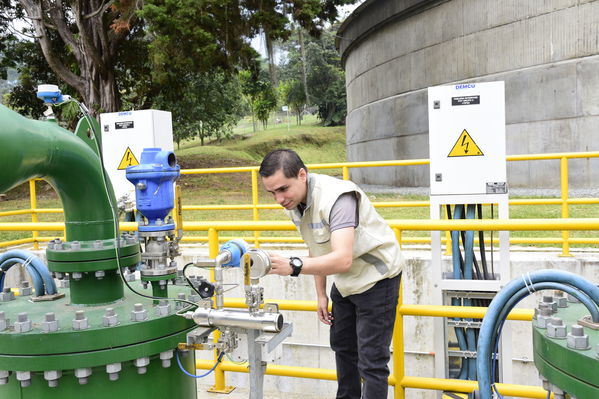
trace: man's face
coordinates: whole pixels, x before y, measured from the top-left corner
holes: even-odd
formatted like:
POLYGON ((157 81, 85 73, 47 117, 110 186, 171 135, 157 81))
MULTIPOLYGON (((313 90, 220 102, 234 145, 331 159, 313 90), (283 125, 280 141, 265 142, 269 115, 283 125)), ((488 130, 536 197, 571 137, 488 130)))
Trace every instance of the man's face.
POLYGON ((296 208, 300 202, 305 202, 307 193, 307 187, 306 183, 307 179, 307 172, 303 168, 299 170, 298 177, 286 178, 282 169, 277 170, 274 174, 268 177, 262 177, 262 181, 267 191, 273 194, 275 201, 286 209, 289 210, 296 208))

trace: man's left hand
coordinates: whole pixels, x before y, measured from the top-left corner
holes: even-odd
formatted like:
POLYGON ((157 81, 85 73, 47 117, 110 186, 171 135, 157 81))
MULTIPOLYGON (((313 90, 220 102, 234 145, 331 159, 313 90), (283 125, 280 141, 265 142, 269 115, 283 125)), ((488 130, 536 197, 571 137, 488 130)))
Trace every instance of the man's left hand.
POLYGON ((283 276, 290 276, 293 270, 290 264, 290 258, 281 256, 275 253, 268 252, 271 264, 271 269, 269 274, 277 274, 283 276))

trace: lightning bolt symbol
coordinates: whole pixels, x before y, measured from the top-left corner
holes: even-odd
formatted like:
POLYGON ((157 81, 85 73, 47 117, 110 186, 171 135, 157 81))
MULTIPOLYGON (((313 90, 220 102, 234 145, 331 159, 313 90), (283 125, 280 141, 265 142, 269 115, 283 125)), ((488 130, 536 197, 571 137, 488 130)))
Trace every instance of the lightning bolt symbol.
POLYGON ((468 152, 469 142, 470 141, 466 142, 467 135, 465 133, 462 138, 461 146, 464 147, 465 147, 464 152, 465 153, 467 154, 468 152))

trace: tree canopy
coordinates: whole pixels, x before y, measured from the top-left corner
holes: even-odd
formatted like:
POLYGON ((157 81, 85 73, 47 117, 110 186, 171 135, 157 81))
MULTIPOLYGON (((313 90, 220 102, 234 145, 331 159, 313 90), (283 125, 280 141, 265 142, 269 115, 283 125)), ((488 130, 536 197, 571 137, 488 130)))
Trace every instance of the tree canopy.
POLYGON ((0 0, 0 50, 4 55, 0 65, 0 74, 5 74, 6 64, 14 63, 10 55, 15 47, 33 39, 54 75, 75 92, 95 113, 116 111, 129 102, 138 106, 147 106, 163 87, 171 87, 178 82, 181 71, 203 73, 217 68, 227 74, 246 68, 257 75, 256 54, 250 44, 252 38, 262 32, 270 43, 278 39, 287 39, 292 32, 295 22, 313 34, 318 34, 327 21, 333 21, 337 15, 336 6, 352 2, 347 0, 115 0, 0 0), (18 18, 29 24, 19 34, 11 23, 18 18))

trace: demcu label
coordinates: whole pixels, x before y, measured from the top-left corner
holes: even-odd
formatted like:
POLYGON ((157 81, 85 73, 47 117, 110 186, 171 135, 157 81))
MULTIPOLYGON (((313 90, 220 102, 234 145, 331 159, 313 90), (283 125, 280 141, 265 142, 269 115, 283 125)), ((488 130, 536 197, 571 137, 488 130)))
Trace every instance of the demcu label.
POLYGON ((467 105, 471 105, 480 104, 480 96, 478 95, 474 95, 472 96, 468 96, 452 97, 452 106, 467 105))
POLYGON ((121 121, 119 122, 115 122, 115 129, 130 129, 134 127, 134 122, 132 121, 121 121))

